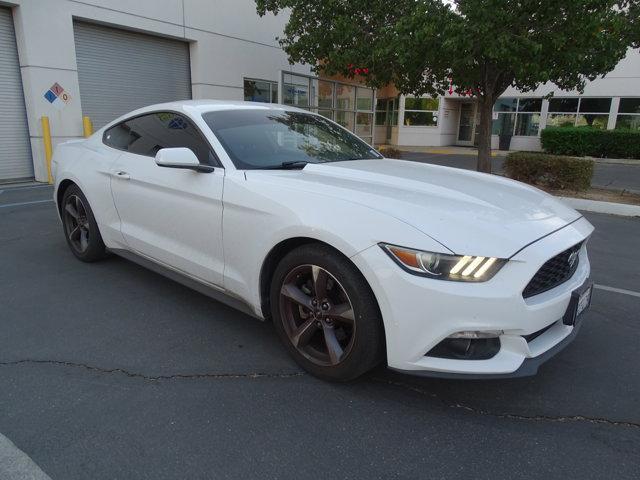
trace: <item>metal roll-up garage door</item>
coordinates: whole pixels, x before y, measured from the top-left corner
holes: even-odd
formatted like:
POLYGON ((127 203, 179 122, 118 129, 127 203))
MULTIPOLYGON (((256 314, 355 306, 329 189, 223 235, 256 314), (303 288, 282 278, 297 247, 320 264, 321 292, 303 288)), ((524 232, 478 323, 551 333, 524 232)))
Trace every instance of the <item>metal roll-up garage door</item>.
POLYGON ((83 114, 90 117, 96 130, 119 116, 137 108, 156 103, 189 99, 191 98, 190 64, 188 43, 170 39, 80 22, 74 22, 74 30, 81 102, 83 114))
POLYGON ((34 174, 22 84, 11 9, 0 7, 0 182, 10 180, 32 178, 34 174))

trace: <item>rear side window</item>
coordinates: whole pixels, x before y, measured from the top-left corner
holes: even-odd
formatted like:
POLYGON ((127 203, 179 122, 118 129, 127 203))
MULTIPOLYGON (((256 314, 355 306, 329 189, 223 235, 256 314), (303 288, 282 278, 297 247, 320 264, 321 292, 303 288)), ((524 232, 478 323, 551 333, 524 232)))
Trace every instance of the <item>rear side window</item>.
POLYGON ((135 154, 152 157, 162 148, 186 147, 191 149, 196 155, 202 164, 218 166, 219 164, 208 143, 197 128, 185 116, 172 112, 156 112, 127 120, 109 129, 105 133, 103 140, 106 145, 135 154))

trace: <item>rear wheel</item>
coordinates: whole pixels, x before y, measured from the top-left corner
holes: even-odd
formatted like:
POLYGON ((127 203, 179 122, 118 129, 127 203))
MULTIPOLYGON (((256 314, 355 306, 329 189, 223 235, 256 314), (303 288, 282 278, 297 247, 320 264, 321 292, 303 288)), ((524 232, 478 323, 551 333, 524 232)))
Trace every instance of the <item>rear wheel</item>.
POLYGON ((72 184, 64 193, 61 206, 61 214, 66 240, 73 254, 79 259, 86 262, 91 262, 99 260, 105 257, 106 253, 105 247, 92 211, 86 198, 78 186, 72 184))
POLYGON ((378 306, 369 286, 355 266, 347 258, 325 245, 313 244, 300 247, 286 255, 276 269, 272 282, 271 293, 271 306, 274 323, 279 335, 295 359, 304 369, 321 378, 338 381, 346 381, 356 378, 380 363, 384 355, 384 334, 378 306))

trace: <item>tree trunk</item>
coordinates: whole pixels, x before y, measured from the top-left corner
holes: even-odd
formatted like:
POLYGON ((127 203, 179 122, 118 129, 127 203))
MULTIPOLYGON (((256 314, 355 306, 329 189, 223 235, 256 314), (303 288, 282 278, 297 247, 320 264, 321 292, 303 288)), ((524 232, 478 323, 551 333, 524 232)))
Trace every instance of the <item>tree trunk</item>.
POLYGON ((480 114, 478 129, 478 150, 477 171, 487 173, 491 173, 491 143, 492 121, 493 102, 491 99, 481 95, 478 99, 478 103, 480 114))

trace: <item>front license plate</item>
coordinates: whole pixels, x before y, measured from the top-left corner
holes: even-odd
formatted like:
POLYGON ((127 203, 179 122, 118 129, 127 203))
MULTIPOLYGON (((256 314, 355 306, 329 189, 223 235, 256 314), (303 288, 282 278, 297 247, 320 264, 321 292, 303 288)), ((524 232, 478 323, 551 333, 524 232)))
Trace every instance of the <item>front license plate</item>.
POLYGON ((575 325, 579 320, 584 311, 590 306, 592 296, 593 284, 589 282, 583 285, 583 286, 572 292, 570 303, 563 319, 563 323, 567 325, 575 325))

